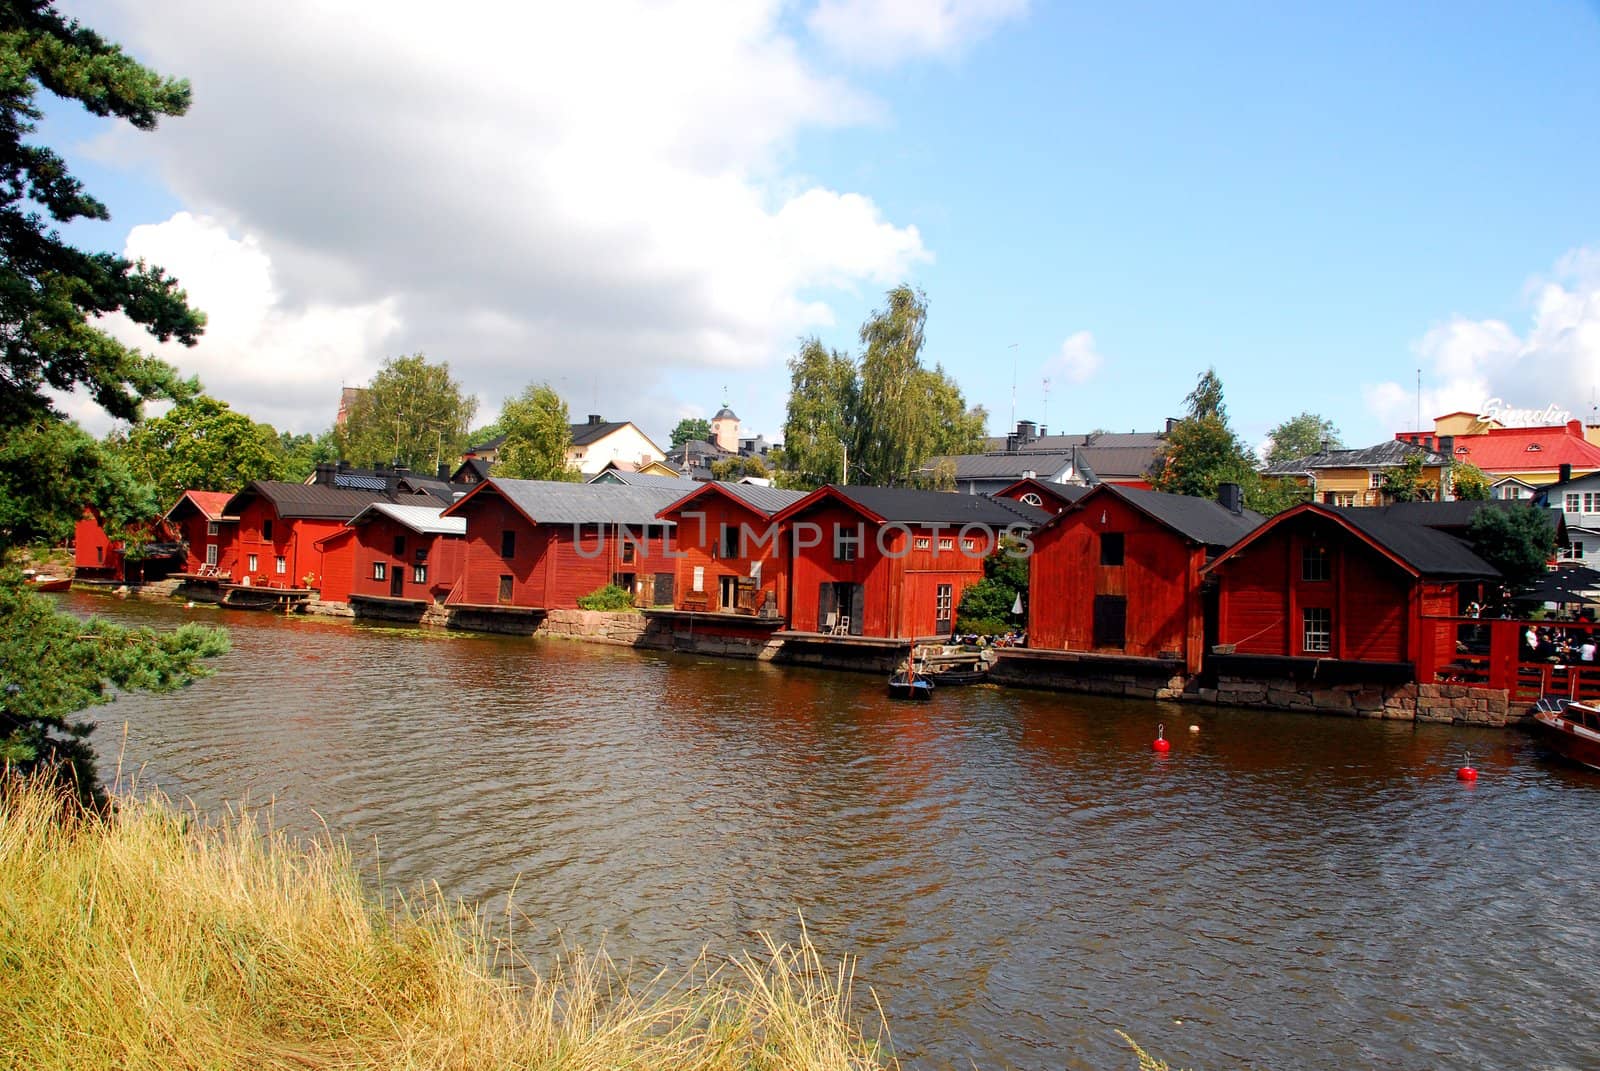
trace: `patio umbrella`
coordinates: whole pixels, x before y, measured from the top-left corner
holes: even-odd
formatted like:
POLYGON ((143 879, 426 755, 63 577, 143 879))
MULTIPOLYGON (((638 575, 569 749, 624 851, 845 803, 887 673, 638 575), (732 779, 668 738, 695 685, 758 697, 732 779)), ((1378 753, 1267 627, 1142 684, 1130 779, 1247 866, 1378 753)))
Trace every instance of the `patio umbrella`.
POLYGON ((1563 604, 1585 602, 1600 592, 1600 571, 1585 567, 1576 567, 1548 572, 1517 595, 1517 601, 1531 601, 1563 604))

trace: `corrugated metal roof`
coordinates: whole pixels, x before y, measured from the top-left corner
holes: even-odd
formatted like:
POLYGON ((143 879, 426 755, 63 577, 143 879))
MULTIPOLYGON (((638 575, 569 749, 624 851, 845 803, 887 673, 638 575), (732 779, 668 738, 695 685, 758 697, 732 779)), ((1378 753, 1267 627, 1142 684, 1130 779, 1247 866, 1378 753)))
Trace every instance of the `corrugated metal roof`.
POLYGON ((604 485, 608 484, 639 487, 663 487, 678 488, 682 492, 692 491, 703 485, 703 481, 697 481, 687 477, 674 477, 612 469, 608 469, 598 474, 587 482, 591 485, 604 485))
POLYGON ((635 526, 665 524, 655 514, 683 496, 683 489, 667 486, 633 486, 612 483, 594 484, 516 480, 492 478, 483 486, 499 493, 538 524, 621 524, 635 526))
MULTIPOLYGON (((207 521, 219 522, 225 519, 225 508, 233 496, 230 492, 186 490, 180 498, 168 512, 165 519, 169 520, 186 503, 191 504, 207 521)), ((237 518, 226 518, 232 520, 237 518)))
POLYGON ((1105 446, 1095 445, 1082 447, 1075 453, 1080 475, 1100 480, 1147 477, 1165 448, 1164 444, 1125 446, 1105 446))
POLYGON ((1249 534, 1266 521, 1264 516, 1248 509, 1236 514, 1211 499, 1125 487, 1113 484, 1102 484, 1098 490, 1119 497, 1193 541, 1207 546, 1227 547, 1249 534))
POLYGON ((1324 469, 1389 467, 1403 465, 1414 455, 1422 454, 1424 466, 1433 467, 1444 465, 1448 460, 1438 453, 1398 440, 1390 440, 1373 446, 1364 448, 1331 450, 1267 466, 1261 471, 1268 475, 1292 475, 1324 469))
POLYGON ((804 498, 809 492, 790 490, 770 486, 736 483, 718 483, 717 486, 745 502, 753 508, 770 516, 804 498))
POLYGON ((377 513, 386 516, 420 534, 465 535, 466 522, 464 517, 441 517, 443 506, 425 506, 375 501, 346 523, 353 527, 364 522, 365 518, 377 513))
POLYGON ((229 501, 225 512, 236 517, 250 498, 260 495, 271 501, 279 516, 286 519, 296 518, 348 520, 374 501, 384 500, 382 492, 277 481, 254 481, 229 501))
POLYGON ((872 513, 894 522, 960 525, 969 523, 1005 527, 1019 524, 1042 525, 1050 519, 1050 515, 1035 508, 1007 500, 997 500, 985 496, 913 489, 828 485, 839 495, 860 505, 872 513))
POLYGON ((1073 462, 1072 452, 1058 453, 1001 453, 937 456, 929 459, 923 466, 923 472, 932 472, 946 462, 954 465, 954 477, 957 481, 975 479, 1017 479, 1032 475, 1039 479, 1047 481, 1069 468, 1073 462))

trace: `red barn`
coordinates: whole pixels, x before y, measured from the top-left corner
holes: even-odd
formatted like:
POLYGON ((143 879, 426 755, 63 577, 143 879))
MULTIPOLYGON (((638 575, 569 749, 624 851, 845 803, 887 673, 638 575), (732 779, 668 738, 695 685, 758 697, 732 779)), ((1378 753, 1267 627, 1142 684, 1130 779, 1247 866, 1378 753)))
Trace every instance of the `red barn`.
POLYGON ((1206 571, 1218 581, 1218 642, 1233 656, 1259 656, 1411 666, 1442 664, 1452 656, 1454 639, 1449 630, 1424 628, 1423 618, 1454 616, 1462 600, 1460 587, 1498 578, 1497 572, 1457 536, 1416 521, 1427 512, 1380 509, 1342 509, 1309 502, 1277 515, 1217 558, 1206 571), (1449 649, 1426 649, 1444 643, 1449 649))
POLYGON ((441 517, 443 506, 420 506, 407 503, 374 502, 348 522, 353 554, 337 560, 351 560, 354 570, 348 578, 328 572, 322 597, 443 603, 460 577, 465 556, 466 521, 460 517, 441 517), (337 587, 343 594, 329 594, 329 587, 337 587))
MULTIPOLYGON (((388 499, 383 491, 349 489, 320 483, 303 484, 274 481, 254 481, 227 502, 223 514, 237 518, 234 579, 238 584, 293 589, 318 588, 325 573, 342 569, 348 574, 351 567, 339 557, 353 553, 353 541, 330 539, 345 532, 345 522, 374 502, 388 499)), ((426 496, 423 501, 442 506, 438 500, 426 496)))
POLYGON ((667 524, 656 515, 683 495, 682 488, 489 479, 478 483, 441 513, 443 518, 461 517, 466 523, 466 546, 461 578, 447 605, 468 609, 573 609, 577 599, 613 582, 633 592, 637 604, 650 605, 673 585, 675 563, 668 557, 667 524))
POLYGON ((91 580, 140 583, 162 579, 182 565, 183 549, 162 520, 138 523, 128 529, 135 550, 130 554, 129 539, 111 536, 103 527, 98 511, 91 507, 86 509, 74 528, 74 564, 76 577, 91 580))
POLYGON ((165 516, 167 526, 185 546, 185 559, 181 570, 188 575, 231 577, 235 564, 236 555, 237 517, 227 516, 224 511, 232 495, 226 492, 187 490, 165 516))
POLYGON ((1060 514, 1089 491, 1087 486, 1053 483, 1028 476, 994 493, 994 497, 1007 499, 1031 506, 1053 516, 1060 514))
POLYGON ((1029 577, 1028 647, 1037 649, 1094 652, 1151 658, 1182 658, 1190 674, 1199 671, 1206 643, 1200 573, 1210 559, 1264 523, 1260 514, 1241 508, 1238 485, 1224 485, 1224 503, 1102 483, 1034 534, 1029 577))
POLYGON ((672 606, 679 611, 787 617, 788 604, 786 548, 772 519, 776 513, 806 497, 805 493, 758 485, 706 482, 661 512, 658 517, 674 524, 673 545, 676 554, 672 606))
POLYGON ((791 556, 788 579, 790 627, 795 631, 909 640, 950 635, 963 591, 984 577, 984 560, 994 551, 1001 534, 1026 532, 1049 519, 1047 514, 1025 505, 981 496, 897 488, 843 487, 828 484, 775 515, 791 556))

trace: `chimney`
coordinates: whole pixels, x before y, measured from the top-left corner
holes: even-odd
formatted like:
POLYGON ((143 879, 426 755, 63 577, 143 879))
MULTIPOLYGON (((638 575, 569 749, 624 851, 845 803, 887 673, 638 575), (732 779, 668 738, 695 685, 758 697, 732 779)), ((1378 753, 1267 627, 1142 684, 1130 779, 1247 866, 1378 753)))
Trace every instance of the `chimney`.
POLYGON ((450 468, 448 463, 442 461, 437 464, 437 478, 441 480, 448 480, 450 472, 450 468))
POLYGON ((1320 439, 1319 452, 1321 454, 1326 454, 1329 452, 1330 440, 1326 438, 1320 439))
POLYGON ((1018 452, 1019 444, 1019 436, 1014 432, 1007 436, 1006 441, 1006 453, 1014 453, 1018 452))
POLYGON ((1164 434, 1170 434, 1173 430, 1175 426, 1179 421, 1178 418, 1168 417, 1165 420, 1165 427, 1164 434))
POLYGON ((332 463, 320 462, 315 467, 313 482, 315 485, 328 486, 334 486, 335 482, 334 477, 335 467, 332 463))
POLYGON ((1581 438, 1585 437, 1583 421, 1577 419, 1572 419, 1567 422, 1566 426, 1569 433, 1574 436, 1581 438))
POLYGON ((1041 424, 1039 428, 1039 436, 1042 438, 1048 436, 1048 431, 1047 426, 1041 424))
POLYGON ((1242 495, 1242 488, 1240 484, 1231 482, 1226 482, 1218 485, 1217 497, 1220 505, 1234 515, 1241 515, 1243 510, 1242 495))
POLYGON ((586 424, 592 426, 604 423, 602 416, 598 414, 588 414, 586 424))
POLYGON ((1571 463, 1562 463, 1559 467, 1559 482, 1566 483, 1572 479, 1572 467, 1571 463))
POLYGON ((1018 421, 1016 430, 1016 434, 1019 444, 1025 445, 1033 441, 1037 436, 1035 423, 1031 421, 1018 421))
POLYGON ((347 473, 351 468, 351 464, 348 460, 340 459, 337 463, 336 471, 340 473, 347 473))

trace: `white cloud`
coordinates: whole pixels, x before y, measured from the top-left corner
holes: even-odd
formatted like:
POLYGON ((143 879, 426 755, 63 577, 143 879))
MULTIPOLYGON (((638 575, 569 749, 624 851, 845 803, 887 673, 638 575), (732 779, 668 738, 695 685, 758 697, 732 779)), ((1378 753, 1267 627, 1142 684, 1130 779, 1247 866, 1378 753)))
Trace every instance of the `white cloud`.
MULTIPOLYGON (((1459 316, 1431 328, 1413 347, 1422 370, 1421 417, 1427 427, 1435 416, 1458 410, 1478 411, 1485 399, 1500 397, 1510 408, 1542 409, 1551 404, 1588 420, 1600 386, 1600 251, 1584 248, 1565 254, 1549 277, 1531 279, 1525 291, 1530 307, 1530 325, 1523 335, 1501 320, 1474 320, 1459 316)), ((1417 419, 1418 396, 1415 385, 1390 381, 1364 387, 1366 405, 1390 427, 1409 428, 1417 419)))
POLYGON ((1046 365, 1047 372, 1060 376, 1070 383, 1082 383, 1092 378, 1103 364, 1103 357, 1097 349, 1093 335, 1088 331, 1080 331, 1067 338, 1062 344, 1058 352, 1046 365))
POLYGON ((197 374, 209 393, 227 399, 254 418, 286 426, 324 427, 331 423, 340 383, 359 384, 369 373, 368 363, 400 329, 392 298, 356 305, 287 302, 274 282, 271 262, 254 237, 234 238, 215 220, 181 212, 162 224, 136 226, 129 234, 125 256, 162 265, 183 282, 191 304, 207 313, 207 327, 198 346, 189 349, 177 343, 158 344, 137 325, 119 315, 106 319, 106 329, 124 341, 178 364, 186 374, 197 374), (308 426, 303 419, 309 405, 315 417, 308 426))
POLYGON ((806 19, 812 32, 837 53, 858 64, 888 66, 914 56, 955 54, 1006 21, 1024 14, 1028 0, 822 0, 806 19))
MULTIPOLYGON (((485 415, 534 378, 566 386, 572 408, 668 425, 687 400, 669 394, 698 369, 731 368, 770 376, 797 333, 831 321, 830 293, 891 286, 930 256, 916 227, 887 220, 868 196, 799 181, 785 163, 800 130, 860 123, 876 116, 876 103, 806 61, 784 25, 781 0, 645 2, 475 7, 467 17, 441 18, 437 5, 416 0, 361 6, 294 0, 271 5, 101 0, 105 9, 78 12, 156 67, 194 80, 195 106, 152 136, 118 130, 100 148, 109 155, 146 154, 185 207, 233 235, 232 261, 205 262, 198 233, 185 238, 198 258, 185 270, 162 255, 221 332, 226 318, 207 306, 206 293, 256 309, 254 345, 277 356, 285 374, 272 384, 291 427, 325 427, 340 379, 362 380, 387 356, 419 350, 449 361, 458 378, 483 397, 485 415), (201 277, 247 260, 258 254, 253 280, 211 286, 201 277), (321 348, 292 359, 291 350, 315 342, 321 348)), ((223 369, 180 362, 211 380, 223 369)))

